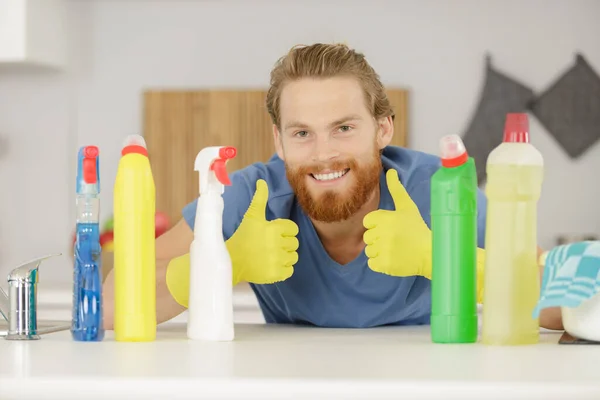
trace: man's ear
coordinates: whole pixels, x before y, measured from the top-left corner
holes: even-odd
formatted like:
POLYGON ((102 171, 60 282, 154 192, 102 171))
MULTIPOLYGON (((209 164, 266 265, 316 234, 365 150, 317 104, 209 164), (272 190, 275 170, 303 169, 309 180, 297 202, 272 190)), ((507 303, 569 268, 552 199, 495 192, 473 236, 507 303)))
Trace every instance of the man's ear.
POLYGON ((394 133, 394 128, 392 116, 388 116, 388 117, 380 119, 378 122, 377 138, 377 142, 380 150, 385 147, 390 144, 394 133))
POLYGON ((276 125, 274 123, 273 126, 273 134, 274 144, 277 154, 278 155, 280 159, 284 160, 284 155, 283 148, 281 140, 281 135, 276 125))

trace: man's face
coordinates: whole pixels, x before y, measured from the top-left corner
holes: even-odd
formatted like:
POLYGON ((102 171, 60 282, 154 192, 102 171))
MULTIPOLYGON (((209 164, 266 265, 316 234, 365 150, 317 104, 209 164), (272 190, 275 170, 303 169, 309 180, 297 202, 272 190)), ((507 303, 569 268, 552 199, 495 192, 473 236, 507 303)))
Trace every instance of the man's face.
POLYGON ((281 131, 274 127, 275 144, 278 154, 285 162, 287 177, 304 211, 314 220, 325 222, 343 221, 356 213, 369 199, 378 185, 381 168, 380 150, 390 142, 393 132, 391 117, 377 122, 368 110, 362 89, 358 81, 352 78, 338 77, 327 79, 305 79, 289 83, 283 89, 280 100, 281 131))

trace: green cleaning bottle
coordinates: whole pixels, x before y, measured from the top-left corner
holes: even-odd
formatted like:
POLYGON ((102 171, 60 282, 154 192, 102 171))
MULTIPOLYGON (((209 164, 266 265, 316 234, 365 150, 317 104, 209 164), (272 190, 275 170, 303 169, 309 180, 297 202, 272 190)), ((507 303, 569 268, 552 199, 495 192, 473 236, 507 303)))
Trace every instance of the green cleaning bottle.
POLYGON ((476 261, 477 251, 477 186, 476 169, 473 158, 469 157, 460 136, 449 135, 442 138, 440 143, 442 167, 432 176, 431 185, 432 274, 431 285, 432 290, 431 335, 433 343, 476 343, 478 334, 476 261))

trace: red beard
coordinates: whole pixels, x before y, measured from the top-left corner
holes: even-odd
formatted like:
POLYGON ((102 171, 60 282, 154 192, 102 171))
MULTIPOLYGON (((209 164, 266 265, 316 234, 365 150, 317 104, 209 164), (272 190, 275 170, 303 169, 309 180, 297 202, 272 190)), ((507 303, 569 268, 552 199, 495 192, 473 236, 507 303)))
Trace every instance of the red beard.
POLYGON ((378 185, 382 168, 379 150, 375 150, 373 159, 368 164, 360 166, 355 159, 344 161, 337 161, 331 164, 323 165, 310 165, 293 168, 286 165, 286 172, 289 183, 294 191, 300 205, 308 216, 314 220, 327 223, 338 222, 346 220, 358 212, 363 205, 367 202, 378 185), (348 192, 339 192, 332 190, 328 190, 314 198, 307 187, 307 179, 314 179, 309 175, 321 171, 325 168, 336 171, 344 171, 349 168, 352 175, 348 177, 354 181, 348 192))

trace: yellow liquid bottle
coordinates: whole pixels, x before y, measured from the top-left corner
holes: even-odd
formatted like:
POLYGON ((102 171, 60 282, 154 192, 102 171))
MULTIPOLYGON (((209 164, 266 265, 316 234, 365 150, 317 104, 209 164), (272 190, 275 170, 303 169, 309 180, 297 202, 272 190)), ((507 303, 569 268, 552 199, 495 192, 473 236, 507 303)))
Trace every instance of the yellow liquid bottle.
POLYGON ((529 142, 527 114, 508 114, 506 124, 504 142, 490 153, 487 162, 487 182, 486 186, 487 206, 486 235, 485 239, 486 259, 484 278, 484 294, 482 328, 482 343, 492 345, 516 345, 533 344, 539 342, 539 319, 533 318, 532 313, 540 295, 540 274, 537 257, 537 204, 541 194, 544 164, 542 155, 529 142))
POLYGON ((155 186, 144 140, 141 136, 131 135, 126 141, 119 164, 114 187, 114 329, 116 341, 154 341, 156 336, 156 278, 155 255, 155 186))

